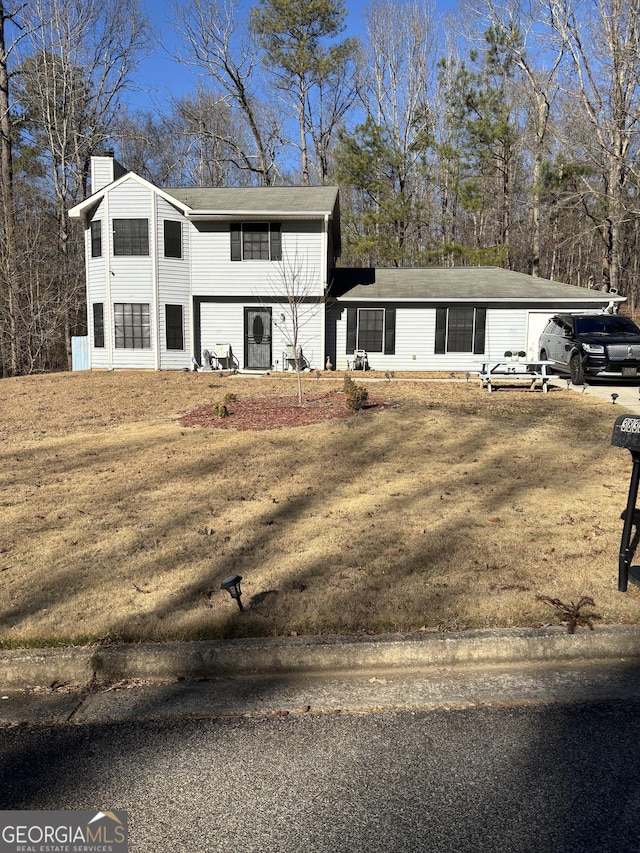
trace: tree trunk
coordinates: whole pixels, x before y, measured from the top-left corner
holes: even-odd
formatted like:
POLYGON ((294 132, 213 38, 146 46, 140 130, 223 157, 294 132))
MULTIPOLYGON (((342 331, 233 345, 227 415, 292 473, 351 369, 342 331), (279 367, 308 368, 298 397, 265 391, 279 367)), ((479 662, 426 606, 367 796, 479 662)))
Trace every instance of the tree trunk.
MULTIPOLYGON (((16 320, 18 288, 17 251, 13 172, 12 137, 12 128, 10 110, 8 62, 8 55, 5 38, 6 22, 12 17, 5 12, 3 0, 0 0, 0 132, 1 142, 0 165, 0 178, 2 186, 2 197, 4 236, 4 254, 3 261, 5 284, 5 292, 0 295, 8 313, 9 372, 14 375, 18 372, 19 365, 16 320)), ((3 362, 3 373, 7 368, 3 362)))

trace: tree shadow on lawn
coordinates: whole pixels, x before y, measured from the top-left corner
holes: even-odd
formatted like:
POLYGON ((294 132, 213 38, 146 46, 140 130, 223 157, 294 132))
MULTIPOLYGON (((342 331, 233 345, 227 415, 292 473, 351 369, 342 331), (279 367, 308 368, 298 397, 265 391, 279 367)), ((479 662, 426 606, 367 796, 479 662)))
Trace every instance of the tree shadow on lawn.
MULTIPOLYGON (((188 500, 171 500, 171 488, 163 498, 171 513, 151 518, 152 530, 139 529, 141 551, 131 554, 121 548, 101 557, 101 566, 117 565, 122 585, 144 576, 159 584, 168 574, 165 559, 144 548, 145 535, 162 542, 178 542, 185 531, 200 538, 185 555, 184 580, 177 586, 171 579, 154 604, 131 592, 141 610, 106 616, 107 635, 115 639, 144 639, 146 625, 153 623, 149 639, 257 634, 412 630, 424 625, 464 626, 469 620, 469 577, 474 577, 473 554, 485 562, 483 547, 492 549, 491 536, 479 532, 512 513, 513 503, 528 501, 532 490, 544 489, 572 507, 586 488, 580 466, 597 456, 602 464, 602 435, 581 435, 580 451, 572 466, 557 458, 557 446, 533 434, 541 428, 572 433, 581 417, 563 405, 559 414, 547 405, 523 421, 509 402, 518 439, 509 442, 511 423, 496 421, 494 411, 474 397, 469 412, 453 405, 411 406, 349 420, 285 431, 235 434, 222 446, 217 435, 165 427, 151 442, 137 437, 134 428, 118 431, 116 447, 87 450, 81 437, 46 476, 72 476, 85 468, 92 453, 97 468, 137 461, 131 481, 97 479, 100 495, 95 508, 122 503, 122 513, 109 522, 116 527, 127 522, 126 513, 137 513, 145 525, 145 508, 155 493, 167 488, 167 480, 187 486, 188 500), (220 581, 231 574, 243 574, 246 593, 256 597, 276 588, 279 594, 254 605, 242 616, 219 588, 220 581), (535 443, 533 478, 518 480, 519 461, 535 443), (228 460, 246 469, 246 481, 231 480, 228 460), (229 540, 217 532, 207 537, 206 526, 223 527, 231 524, 229 540), (145 466, 145 456, 163 455, 164 466, 145 466), (310 534, 321 539, 311 554, 304 549, 310 534), (234 528, 234 504, 242 505, 243 521, 234 528), (472 491, 472 513, 459 510, 472 491), (465 418, 463 432, 455 432, 461 416, 465 418), (202 448, 194 458, 194 444, 202 448)), ((65 567, 63 556, 39 590, 1 614, 7 639, 26 620, 63 601, 77 581, 79 564, 91 558, 89 545, 65 567)), ((110 607, 103 574, 87 573, 77 602, 104 599, 98 608, 106 615, 110 607)), ((521 566, 521 539, 516 528, 506 585, 521 566)), ((542 507, 536 524, 550 527, 542 507)), ((179 562, 178 546, 168 553, 179 562)))

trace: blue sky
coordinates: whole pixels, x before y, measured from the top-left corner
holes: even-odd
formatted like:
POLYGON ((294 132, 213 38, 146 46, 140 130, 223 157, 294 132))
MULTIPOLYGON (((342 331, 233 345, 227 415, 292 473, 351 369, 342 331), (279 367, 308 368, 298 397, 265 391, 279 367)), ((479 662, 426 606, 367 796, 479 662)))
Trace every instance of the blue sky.
MULTIPOLYGON (((164 46, 158 46, 150 57, 143 62, 136 77, 136 83, 140 90, 131 100, 134 105, 143 109, 162 110, 167 100, 174 96, 178 97, 192 91, 197 83, 197 77, 188 69, 173 60, 169 54, 176 46, 174 34, 170 24, 171 14, 171 0, 144 0, 149 17, 156 28, 164 46)), ((362 9, 368 5, 368 0, 346 0, 347 16, 347 34, 360 35, 362 31, 361 22, 362 9)), ((455 5, 455 0, 436 0, 436 7, 443 12, 455 5)), ((242 0, 248 11, 258 0, 242 0)))

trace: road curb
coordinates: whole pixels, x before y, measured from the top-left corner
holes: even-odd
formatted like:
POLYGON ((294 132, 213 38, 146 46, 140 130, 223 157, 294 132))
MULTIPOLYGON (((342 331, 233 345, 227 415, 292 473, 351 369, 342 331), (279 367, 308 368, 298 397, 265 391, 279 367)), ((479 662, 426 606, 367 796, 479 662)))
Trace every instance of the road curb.
POLYGON ((93 647, 0 651, 0 689, 24 689, 62 683, 82 686, 91 682, 108 683, 125 679, 139 679, 151 682, 210 678, 329 673, 456 666, 488 665, 580 660, 640 659, 640 628, 633 626, 600 626, 592 631, 580 627, 572 636, 563 626, 534 629, 484 630, 453 633, 340 637, 296 637, 93 647))

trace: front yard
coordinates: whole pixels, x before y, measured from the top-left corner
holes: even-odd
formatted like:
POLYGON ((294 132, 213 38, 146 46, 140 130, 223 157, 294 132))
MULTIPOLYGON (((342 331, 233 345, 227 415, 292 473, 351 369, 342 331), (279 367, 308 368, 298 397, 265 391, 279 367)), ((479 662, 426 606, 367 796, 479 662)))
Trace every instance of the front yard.
POLYGON ((476 381, 384 381, 366 386, 377 405, 362 412, 330 411, 343 387, 341 374, 304 377, 305 397, 326 416, 304 426, 286 405, 280 428, 234 428, 234 415, 210 426, 192 426, 183 416, 235 394, 238 427, 242 405, 264 421, 274 399, 295 395, 295 376, 284 374, 254 378, 213 374, 124 372, 63 374, 5 380, 0 383, 1 495, 3 522, 0 543, 0 642, 6 646, 95 641, 186 639, 259 635, 458 630, 469 627, 528 626, 559 622, 560 614, 537 596, 577 602, 583 595, 592 598, 601 623, 639 623, 640 593, 632 585, 627 595, 617 592, 617 561, 631 465, 628 451, 609 447, 618 406, 556 389, 547 394, 516 390, 488 395, 476 381), (242 574, 244 615, 219 587, 224 577, 242 574))

